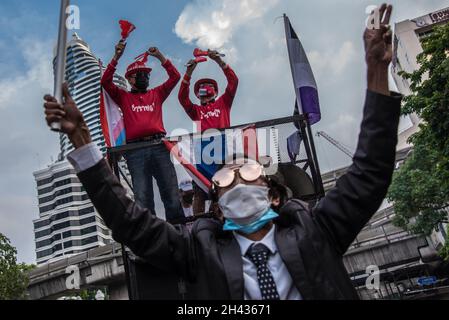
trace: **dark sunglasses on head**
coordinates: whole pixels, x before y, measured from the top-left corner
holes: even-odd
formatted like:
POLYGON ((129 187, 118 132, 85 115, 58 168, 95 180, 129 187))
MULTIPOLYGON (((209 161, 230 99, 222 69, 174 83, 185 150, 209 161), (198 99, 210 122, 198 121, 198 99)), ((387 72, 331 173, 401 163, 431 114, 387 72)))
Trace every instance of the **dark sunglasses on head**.
POLYGON ((236 176, 236 172, 238 172, 240 177, 247 182, 253 182, 262 176, 265 176, 264 169, 262 165, 258 163, 246 163, 246 164, 231 166, 233 167, 227 167, 220 170, 213 176, 212 180, 213 184, 217 187, 224 188, 232 185, 235 180, 236 176))

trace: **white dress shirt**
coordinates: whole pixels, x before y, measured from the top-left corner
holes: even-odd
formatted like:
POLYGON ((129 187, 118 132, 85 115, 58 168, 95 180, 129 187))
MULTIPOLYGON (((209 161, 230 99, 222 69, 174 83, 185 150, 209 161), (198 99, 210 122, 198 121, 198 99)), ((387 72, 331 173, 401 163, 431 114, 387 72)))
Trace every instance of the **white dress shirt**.
POLYGON ((73 151, 67 155, 67 159, 72 165, 77 173, 82 172, 96 165, 103 159, 103 155, 96 144, 92 142, 86 145, 85 145, 80 148, 73 151))
POLYGON ((245 256, 251 245, 260 243, 266 246, 269 250, 271 254, 268 261, 268 268, 272 274, 281 300, 303 300, 298 290, 295 286, 289 272, 280 255, 275 240, 276 227, 274 225, 271 229, 261 241, 253 241, 235 232, 234 235, 240 246, 243 262, 244 284, 244 300, 261 300, 262 296, 259 287, 257 275, 257 267, 245 256))

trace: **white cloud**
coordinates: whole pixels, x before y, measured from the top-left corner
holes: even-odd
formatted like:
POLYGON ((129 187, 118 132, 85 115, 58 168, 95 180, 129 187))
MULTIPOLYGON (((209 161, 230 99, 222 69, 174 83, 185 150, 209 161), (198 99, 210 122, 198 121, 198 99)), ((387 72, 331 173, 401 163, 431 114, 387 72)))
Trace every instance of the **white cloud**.
POLYGON ((231 41, 235 33, 241 26, 261 17, 278 3, 278 0, 229 0, 225 1, 205 0, 199 0, 187 5, 181 14, 175 26, 175 32, 185 43, 196 43, 203 48, 220 49, 231 41))
POLYGON ((335 76, 340 76, 341 74, 356 57, 357 52, 355 47, 353 43, 349 41, 345 41, 338 50, 337 52, 331 48, 321 51, 311 51, 308 55, 311 64, 315 71, 327 75, 331 74, 335 76))
POLYGON ((16 99, 21 96, 31 88, 34 90, 39 89, 48 89, 52 81, 52 76, 53 72, 51 64, 52 59, 48 49, 49 43, 45 43, 38 41, 34 41, 30 39, 25 39, 19 42, 19 46, 23 53, 23 57, 29 70, 22 75, 19 75, 13 78, 5 78, 0 80, 0 102, 0 109, 7 108, 10 104, 11 100, 16 99))

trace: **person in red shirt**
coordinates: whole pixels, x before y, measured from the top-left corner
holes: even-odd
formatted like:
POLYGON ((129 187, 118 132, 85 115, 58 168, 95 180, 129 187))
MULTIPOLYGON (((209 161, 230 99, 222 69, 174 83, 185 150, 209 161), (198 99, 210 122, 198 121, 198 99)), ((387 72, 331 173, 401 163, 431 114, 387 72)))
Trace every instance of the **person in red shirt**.
MULTIPOLYGON (((199 80, 194 87, 194 92, 196 96, 200 101, 200 105, 194 104, 190 99, 190 81, 193 73, 197 66, 197 62, 194 60, 189 61, 186 73, 181 85, 178 97, 181 104, 189 117, 197 123, 198 131, 203 132, 212 129, 224 129, 230 127, 231 124, 230 117, 232 105, 237 91, 239 81, 237 76, 230 66, 224 62, 218 52, 209 50, 209 58, 217 63, 222 69, 227 79, 228 84, 223 95, 218 97, 219 90, 217 81, 207 78, 199 80)), ((215 162, 207 165, 204 162, 211 163, 211 159, 203 159, 204 157, 219 158, 224 160, 224 139, 222 139, 223 151, 223 155, 203 155, 202 151, 208 144, 212 143, 208 137, 207 141, 201 141, 201 152, 202 158, 201 164, 197 168, 206 178, 211 179, 220 164, 215 162)), ((205 202, 208 196, 194 183, 194 193, 195 191, 193 210, 196 215, 205 211, 205 202)))
POLYGON ((129 151, 124 154, 132 179, 134 192, 137 204, 149 209, 155 214, 155 210, 153 186, 153 178, 156 179, 164 206, 167 220, 171 220, 184 217, 179 199, 177 178, 174 166, 170 158, 170 154, 162 142, 166 134, 163 122, 162 111, 163 104, 182 77, 173 64, 155 47, 151 48, 142 56, 141 60, 136 61, 129 66, 125 76, 131 87, 131 91, 129 92, 118 87, 113 83, 113 78, 118 62, 126 49, 126 43, 122 40, 116 46, 114 57, 106 69, 100 83, 104 89, 120 108, 123 114, 128 145, 129 144, 152 140, 155 144, 145 148, 129 151), (149 55, 158 59, 167 72, 169 79, 161 85, 149 90, 149 82, 152 69, 145 65, 149 55))

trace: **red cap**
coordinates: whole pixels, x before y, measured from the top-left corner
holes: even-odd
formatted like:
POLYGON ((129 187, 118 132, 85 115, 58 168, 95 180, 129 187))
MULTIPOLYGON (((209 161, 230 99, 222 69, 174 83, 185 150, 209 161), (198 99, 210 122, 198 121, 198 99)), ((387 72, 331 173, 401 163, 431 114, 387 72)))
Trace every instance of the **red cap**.
POLYGON ((147 66, 146 63, 148 60, 149 54, 150 53, 146 52, 136 58, 135 57, 136 61, 129 65, 126 72, 125 77, 127 78, 132 75, 138 72, 142 72, 151 73, 152 69, 147 66))
POLYGON ((130 78, 128 77, 140 71, 144 72, 149 73, 153 72, 152 71, 152 69, 146 66, 146 64, 142 62, 138 61, 136 61, 128 66, 127 71, 125 75, 126 78, 130 78))
POLYGON ((197 97, 199 96, 199 92, 200 88, 201 85, 206 83, 211 84, 213 85, 217 94, 218 94, 218 84, 214 79, 204 78, 205 79, 201 79, 195 83, 194 92, 197 97))

